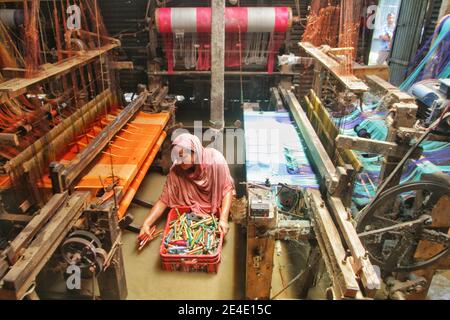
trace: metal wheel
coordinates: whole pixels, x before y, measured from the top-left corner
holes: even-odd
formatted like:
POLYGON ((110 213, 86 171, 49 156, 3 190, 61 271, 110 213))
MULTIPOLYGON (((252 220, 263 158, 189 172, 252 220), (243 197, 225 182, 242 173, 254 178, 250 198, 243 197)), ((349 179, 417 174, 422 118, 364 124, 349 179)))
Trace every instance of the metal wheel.
POLYGON ((357 217, 357 230, 362 242, 367 250, 373 263, 379 265, 384 271, 411 271, 424 268, 432 264, 449 253, 450 237, 447 233, 450 226, 442 226, 436 227, 432 217, 432 210, 443 197, 450 197, 450 188, 442 184, 431 182, 418 182, 406 184, 392 188, 382 193, 374 203, 357 217), (441 249, 425 259, 419 260, 414 256, 418 245, 421 240, 440 245, 441 249))
POLYGON ((72 233, 62 244, 60 250, 65 261, 70 264, 78 266, 82 272, 81 274, 83 278, 91 278, 93 273, 96 275, 103 271, 104 265, 107 258, 107 254, 105 250, 101 248, 101 242, 96 236, 91 233, 86 231, 79 230, 72 233))
POLYGON ((89 242, 93 242, 94 244, 97 248, 101 248, 102 246, 100 239, 92 233, 88 231, 82 230, 76 230, 69 235, 68 238, 79 237, 88 240, 89 242))

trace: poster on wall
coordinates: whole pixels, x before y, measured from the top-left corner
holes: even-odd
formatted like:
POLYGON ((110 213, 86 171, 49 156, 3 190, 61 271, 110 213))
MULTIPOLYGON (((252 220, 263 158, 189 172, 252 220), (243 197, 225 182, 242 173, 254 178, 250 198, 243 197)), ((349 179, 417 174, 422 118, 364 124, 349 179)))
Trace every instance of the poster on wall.
POLYGON ((392 46, 392 42, 395 32, 397 19, 400 6, 402 0, 380 0, 375 14, 375 18, 373 26, 374 31, 372 39, 368 65, 378 65, 387 64, 389 61, 390 51, 392 46))

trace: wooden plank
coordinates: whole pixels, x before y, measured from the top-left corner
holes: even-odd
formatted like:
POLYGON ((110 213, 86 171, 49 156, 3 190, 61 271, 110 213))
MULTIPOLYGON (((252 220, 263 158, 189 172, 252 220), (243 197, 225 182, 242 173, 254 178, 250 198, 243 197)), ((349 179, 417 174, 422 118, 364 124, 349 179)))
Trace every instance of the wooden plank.
POLYGON ((341 291, 339 282, 335 279, 335 273, 334 268, 331 262, 330 258, 327 253, 327 248, 325 244, 324 240, 318 227, 316 225, 314 228, 316 232, 316 239, 320 250, 321 256, 322 259, 325 265, 326 271, 330 276, 332 281, 332 285, 331 289, 333 293, 333 300, 340 300, 346 297, 343 296, 343 295, 341 291))
POLYGON ((380 280, 374 269, 372 264, 371 264, 367 253, 358 236, 352 221, 351 213, 347 211, 342 202, 339 198, 328 196, 330 208, 348 247, 353 257, 354 265, 354 270, 357 275, 359 275, 365 289, 366 296, 373 298, 380 287, 380 280))
POLYGON ((416 99, 416 98, 406 93, 399 90, 397 91, 393 91, 392 94, 396 102, 401 103, 411 103, 411 104, 415 103, 416 99))
POLYGON ((374 65, 370 66, 364 65, 360 65, 356 63, 354 63, 353 68, 353 74, 357 77, 363 80, 365 76, 371 75, 375 75, 386 81, 389 79, 389 66, 385 65, 374 65))
MULTIPOLYGON (((395 112, 394 121, 393 125, 391 126, 397 129, 401 127, 413 128, 417 120, 416 114, 417 114, 418 107, 416 104, 412 103, 401 102, 393 104, 393 111, 395 112)), ((394 97, 395 95, 398 93, 394 93, 394 97)))
POLYGON ((365 77, 370 87, 374 88, 375 90, 380 91, 384 94, 385 94, 392 91, 399 91, 399 88, 393 85, 384 79, 376 75, 366 75, 365 77))
POLYGON ((344 297, 355 297, 360 289, 356 280, 356 276, 351 266, 338 231, 332 219, 318 190, 307 189, 307 193, 312 205, 314 225, 316 235, 319 234, 323 242, 324 250, 322 248, 322 254, 327 256, 331 265, 332 270, 330 270, 333 281, 338 283, 341 291, 344 297))
POLYGON ((63 204, 67 198, 67 193, 61 193, 53 196, 46 204, 33 218, 27 225, 13 240, 10 245, 12 255, 10 254, 11 263, 15 263, 20 256, 21 256, 22 252, 29 244, 44 225, 54 216, 57 211, 63 204))
POLYGON ((0 83, 0 95, 8 99, 12 99, 21 93, 23 89, 38 83, 44 80, 66 73, 75 68, 77 68, 100 56, 117 47, 120 46, 120 42, 116 42, 93 50, 79 52, 79 55, 67 59, 61 62, 52 65, 39 72, 35 77, 27 79, 25 78, 16 78, 0 83))
POLYGON ((21 214, 17 214, 1 213, 0 216, 0 221, 5 221, 24 222, 29 222, 33 217, 29 215, 21 214))
POLYGON ((387 156, 391 156, 400 157, 406 153, 410 149, 409 147, 392 142, 375 140, 360 137, 341 135, 336 136, 336 145, 338 148, 355 150, 387 156))
POLYGON ((450 215, 448 211, 450 207, 450 197, 447 195, 445 195, 441 197, 433 208, 431 214, 433 218, 432 227, 441 228, 450 228, 450 215))
MULTIPOLYGON (((435 269, 446 270, 450 269, 450 254, 438 260, 438 261, 435 266, 433 266, 435 269)), ((447 233, 449 236, 450 234, 450 228, 447 233)))
POLYGON ((132 70, 134 69, 134 65, 133 61, 111 61, 110 64, 111 68, 117 70, 132 70))
POLYGON ((339 68, 341 67, 339 63, 333 59, 316 47, 311 44, 307 42, 300 42, 299 46, 306 51, 306 53, 310 55, 315 59, 325 68, 331 72, 333 76, 337 79, 349 90, 355 93, 360 93, 368 91, 368 86, 364 82, 353 75, 339 75, 338 72, 339 68))
POLYGON ((332 193, 339 183, 339 177, 337 171, 310 122, 300 105, 297 99, 293 93, 281 90, 283 97, 287 102, 294 117, 296 123, 308 148, 309 153, 311 154, 314 166, 319 172, 323 180, 326 184, 330 192, 332 193))
POLYGON ((87 205, 89 197, 89 193, 75 192, 68 200, 67 205, 63 206, 55 215, 51 221, 44 227, 24 253, 23 257, 15 264, 11 268, 3 279, 4 285, 1 291, 13 291, 16 299, 22 299, 27 291, 35 280, 36 277, 48 261, 54 252, 66 236, 87 205))
POLYGON ((275 238, 270 236, 263 236, 261 237, 257 235, 257 228, 254 223, 250 222, 247 226, 247 233, 246 270, 246 299, 252 300, 261 299, 266 300, 270 298, 271 285, 273 269, 273 259, 275 244, 275 238))
POLYGON ((108 252, 110 252, 116 243, 117 247, 112 259, 113 261, 110 266, 99 275, 98 282, 101 298, 104 300, 122 300, 126 298, 128 293, 125 272, 121 240, 121 231, 118 225, 117 212, 111 208, 115 204, 112 204, 109 211, 104 215, 106 215, 102 221, 102 226, 107 232, 103 244, 103 248, 108 252))
POLYGON ((17 135, 18 134, 6 133, 0 133, 0 143, 3 143, 8 145, 19 146, 19 139, 17 135))
POLYGON ((5 79, 16 78, 22 78, 25 76, 26 70, 27 69, 19 68, 3 68, 2 70, 2 74, 5 81, 5 79))

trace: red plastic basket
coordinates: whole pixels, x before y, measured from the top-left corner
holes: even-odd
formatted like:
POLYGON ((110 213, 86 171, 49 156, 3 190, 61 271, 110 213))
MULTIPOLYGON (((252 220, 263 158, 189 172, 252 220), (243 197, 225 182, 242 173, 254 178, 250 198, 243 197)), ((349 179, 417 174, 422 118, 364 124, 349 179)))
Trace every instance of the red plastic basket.
MULTIPOLYGON (((223 240, 223 235, 221 232, 220 237, 219 244, 215 253, 211 255, 206 254, 198 255, 181 255, 164 253, 165 250, 164 241, 170 229, 170 222, 177 219, 178 216, 175 208, 172 208, 169 213, 164 231, 160 248, 160 254, 163 270, 170 271, 197 272, 217 273, 221 259, 221 255, 223 240)), ((191 211, 189 207, 177 207, 179 214, 187 213, 191 211)))

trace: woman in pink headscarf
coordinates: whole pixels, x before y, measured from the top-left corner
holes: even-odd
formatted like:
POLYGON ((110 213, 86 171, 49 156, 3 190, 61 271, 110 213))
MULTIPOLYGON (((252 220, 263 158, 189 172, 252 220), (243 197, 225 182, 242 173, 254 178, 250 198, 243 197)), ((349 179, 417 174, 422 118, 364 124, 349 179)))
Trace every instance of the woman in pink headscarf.
POLYGON ((234 191, 234 184, 226 161, 221 153, 215 149, 211 148, 204 148, 197 136, 185 133, 178 136, 172 143, 172 155, 173 165, 167 178, 167 180, 160 198, 152 208, 141 229, 140 236, 145 234, 150 235, 150 230, 152 226, 168 207, 172 208, 182 206, 190 207, 192 211, 200 215, 214 214, 219 217, 219 225, 225 236, 229 232, 228 217, 234 191))

